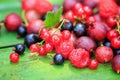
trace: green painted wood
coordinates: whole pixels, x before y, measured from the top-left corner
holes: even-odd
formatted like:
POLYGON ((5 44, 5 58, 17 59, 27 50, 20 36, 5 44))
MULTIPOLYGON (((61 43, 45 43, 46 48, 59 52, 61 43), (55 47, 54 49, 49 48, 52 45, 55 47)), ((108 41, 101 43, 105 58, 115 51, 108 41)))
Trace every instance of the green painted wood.
MULTIPOLYGON (((49 54, 45 57, 29 58, 29 50, 27 49, 26 48, 25 55, 21 56, 20 59, 19 63, 14 64, 9 61, 9 55, 12 51, 12 48, 8 48, 6 49, 0 49, 0 80, 120 80, 120 75, 115 73, 112 69, 110 63, 106 64, 100 64, 97 70, 90 70, 89 68, 81 69, 77 69, 72 66, 69 61, 65 61, 65 64, 61 66, 51 65, 50 66, 50 61, 51 63, 52 59, 49 55, 49 54)), ((3 25, 1 32, 0 30, 0 46, 6 45, 13 44, 21 42, 23 42, 23 39, 16 39, 16 33, 12 33, 7 31, 6 30, 3 25)), ((6 8, 0 9, 0 20, 3 20, 6 15, 11 12, 14 12, 20 15, 21 14, 20 5, 16 5, 16 7, 6 8)), ((20 0, 0 0, 0 4, 2 4, 4 6, 8 7, 7 3, 8 4, 10 4, 12 2, 20 4, 19 1, 20 0)), ((55 3, 59 3, 60 4, 62 2, 57 2, 61 0, 49 0, 55 3)), ((13 6, 12 3, 11 6, 13 6)))

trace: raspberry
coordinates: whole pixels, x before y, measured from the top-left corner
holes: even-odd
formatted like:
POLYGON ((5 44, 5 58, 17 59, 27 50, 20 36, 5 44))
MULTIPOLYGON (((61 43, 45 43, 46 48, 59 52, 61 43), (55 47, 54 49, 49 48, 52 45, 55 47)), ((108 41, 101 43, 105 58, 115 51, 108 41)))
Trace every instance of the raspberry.
POLYGON ((88 66, 89 60, 90 60, 90 56, 89 52, 84 49, 80 48, 76 49, 73 49, 69 56, 69 59, 72 65, 77 68, 86 68, 84 67, 88 66))
POLYGON ((68 59, 69 55, 70 52, 74 49, 74 45, 72 41, 67 41, 69 40, 65 41, 61 41, 61 43, 55 46, 55 51, 58 55, 58 53, 64 55, 62 56, 66 59, 68 59))
POLYGON ((99 11, 100 15, 104 18, 108 18, 109 16, 113 16, 117 14, 118 12, 118 7, 116 3, 112 0, 101 0, 99 4, 99 11))

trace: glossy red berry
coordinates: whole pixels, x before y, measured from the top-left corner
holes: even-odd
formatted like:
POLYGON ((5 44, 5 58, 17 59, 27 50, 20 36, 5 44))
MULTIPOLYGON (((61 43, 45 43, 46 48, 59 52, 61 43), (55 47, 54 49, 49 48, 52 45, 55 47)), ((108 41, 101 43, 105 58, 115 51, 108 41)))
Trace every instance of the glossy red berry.
POLYGON ((111 61, 113 57, 113 53, 112 49, 106 46, 101 46, 97 48, 95 52, 95 56, 98 62, 102 63, 106 63, 111 61))
POLYGON ((87 22, 88 25, 92 23, 95 23, 96 21, 95 17, 93 16, 89 16, 91 17, 86 18, 87 22))
POLYGON ((82 18, 86 16, 82 7, 80 8, 75 12, 74 13, 77 17, 82 18))
POLYGON ((51 52, 53 49, 54 48, 52 44, 47 42, 47 43, 44 44, 44 48, 46 52, 51 52))
POLYGON ((77 3, 73 6, 72 11, 75 12, 79 9, 83 7, 84 6, 80 3, 77 3))
POLYGON ((22 0, 22 4, 20 5, 22 5, 22 9, 26 11, 34 9, 36 2, 36 0, 22 0))
POLYGON ((30 47, 30 52, 33 52, 31 53, 35 52, 39 52, 39 45, 37 44, 32 44, 30 47))
POLYGON ((66 30, 62 31, 62 39, 64 40, 68 40, 71 36, 71 32, 69 30, 66 30))
POLYGON ((118 73, 120 73, 120 55, 118 55, 114 57, 112 61, 112 65, 111 65, 113 70, 118 73))
POLYGON ((25 17, 26 19, 29 23, 35 20, 39 19, 40 15, 34 10, 30 10, 25 12, 25 17))
POLYGON ((49 41, 51 36, 48 30, 49 29, 42 29, 40 33, 40 37, 44 40, 49 41))
POLYGON ((41 20, 35 20, 31 22, 30 22, 27 28, 27 31, 29 34, 32 33, 38 34, 41 29, 43 28, 44 24, 45 23, 41 20))
POLYGON ((110 40, 110 41, 114 38, 119 36, 119 32, 115 29, 108 31, 107 36, 108 40, 110 40))
POLYGON ((35 5, 35 9, 40 15, 44 15, 45 14, 49 11, 51 11, 53 6, 52 5, 48 0, 37 0, 36 4, 35 5))
POLYGON ((8 31, 16 31, 19 26, 21 25, 22 21, 22 20, 19 15, 18 15, 15 13, 11 13, 7 15, 5 19, 5 26, 8 31))
POLYGON ((92 9, 88 6, 84 6, 83 9, 86 16, 87 17, 91 16, 92 14, 92 9))
POLYGON ((75 20, 74 15, 74 13, 70 10, 68 11, 64 14, 64 18, 71 21, 72 22, 76 21, 75 20))
POLYGON ((98 65, 98 61, 96 60, 90 60, 88 66, 91 70, 93 70, 97 69, 98 65))
POLYGON ((41 56, 45 56, 47 54, 45 49, 44 46, 40 46, 39 51, 39 55, 41 56))
POLYGON ((106 21, 107 25, 112 28, 114 28, 116 24, 116 19, 115 21, 114 17, 108 17, 106 21))
POLYGON ((50 40, 53 45, 58 45, 61 41, 61 36, 57 35, 58 34, 54 34, 52 35, 50 40))
POLYGON ((84 14, 84 10, 82 4, 78 3, 76 3, 73 7, 72 11, 74 12, 74 15, 80 18, 82 18, 82 17, 84 14))
POLYGON ((9 59, 10 57, 10 61, 14 63, 17 63, 19 60, 19 54, 15 53, 11 53, 9 59))
POLYGON ((111 46, 116 49, 119 49, 120 47, 120 38, 118 37, 114 37, 116 38, 111 39, 111 46))

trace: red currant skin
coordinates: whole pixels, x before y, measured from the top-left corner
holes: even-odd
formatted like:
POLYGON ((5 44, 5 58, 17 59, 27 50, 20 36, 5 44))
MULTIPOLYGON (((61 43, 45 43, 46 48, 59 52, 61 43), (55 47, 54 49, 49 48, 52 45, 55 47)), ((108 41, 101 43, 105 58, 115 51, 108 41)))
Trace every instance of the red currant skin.
POLYGON ((83 7, 84 6, 80 3, 77 3, 73 6, 72 11, 74 12, 83 7))
POLYGON ((64 40, 68 40, 71 36, 71 32, 69 30, 66 30, 62 31, 62 39, 64 40))
POLYGON ((92 9, 88 6, 84 6, 83 9, 86 16, 88 17, 92 15, 92 9))
POLYGON ((78 2, 75 0, 64 0, 63 5, 63 6, 64 11, 67 11, 72 9, 72 7, 78 2))
POLYGON ((49 11, 51 11, 53 7, 51 3, 47 0, 37 0, 36 4, 35 5, 35 9, 40 15, 44 15, 45 14, 49 11))
POLYGON ((15 53, 11 53, 9 59, 10 57, 10 61, 14 63, 17 63, 19 60, 19 54, 15 53))
POLYGON ((29 23, 35 20, 39 19, 39 14, 34 10, 30 10, 25 12, 25 17, 29 23))
POLYGON ((116 37, 112 39, 111 42, 111 46, 116 49, 119 49, 120 47, 120 38, 118 37, 116 37))
POLYGON ((5 19, 5 26, 8 31, 16 31, 19 26, 21 25, 22 21, 22 20, 19 15, 18 15, 15 13, 11 13, 7 15, 5 19))
POLYGON ((52 44, 54 45, 58 45, 61 41, 61 36, 57 35, 58 34, 54 34, 50 37, 52 38, 50 39, 52 44))
POLYGON ((51 36, 48 30, 48 29, 43 28, 40 32, 40 37, 44 40, 49 41, 50 40, 50 36, 51 36))
POLYGON ((106 46, 101 46, 97 48, 95 52, 95 56, 97 61, 101 63, 106 63, 111 61, 113 57, 113 53, 112 49, 106 46))
POLYGON ((114 38, 119 36, 119 32, 115 29, 108 31, 107 36, 108 40, 112 40, 114 38))
POLYGON ((38 44, 32 44, 30 47, 30 52, 33 52, 31 53, 35 52, 39 52, 39 48, 38 44))
POLYGON ((112 65, 111 63, 112 68, 115 72, 120 73, 120 55, 118 55, 114 57, 112 61, 112 65))
POLYGON ((108 17, 106 21, 106 22, 109 27, 114 28, 114 27, 116 24, 116 19, 115 21, 114 17, 108 17))
POLYGON ((82 4, 78 3, 77 3, 73 6, 72 11, 75 13, 73 14, 80 18, 83 16, 84 12, 82 4))
POLYGON ((88 25, 96 22, 96 20, 94 16, 89 16, 91 17, 86 18, 87 22, 88 25))
POLYGON ((64 18, 71 21, 72 22, 74 22, 75 21, 74 14, 72 11, 73 10, 71 10, 67 11, 64 15, 64 18))
POLYGON ((53 49, 54 48, 52 44, 47 42, 47 43, 44 44, 44 48, 46 52, 51 52, 53 49))
POLYGON ((41 29, 43 28, 44 24, 45 23, 41 20, 35 20, 31 22, 30 22, 27 28, 27 31, 29 34, 32 33, 38 34, 41 29))
POLYGON ((47 54, 45 49, 44 46, 40 46, 39 51, 39 55, 41 56, 45 56, 47 54))
POLYGON ((93 70, 97 69, 98 65, 98 61, 96 60, 90 60, 88 65, 91 70, 93 70))
POLYGON ((21 5, 23 10, 27 11, 30 10, 34 9, 36 2, 36 0, 22 0, 22 4, 21 5))

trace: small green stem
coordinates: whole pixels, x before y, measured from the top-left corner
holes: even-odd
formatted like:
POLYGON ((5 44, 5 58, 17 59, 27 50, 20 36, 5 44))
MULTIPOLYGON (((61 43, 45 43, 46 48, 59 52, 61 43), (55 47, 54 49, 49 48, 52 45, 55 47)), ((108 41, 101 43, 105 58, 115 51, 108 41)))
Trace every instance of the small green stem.
POLYGON ((36 43, 40 46, 44 44, 43 43, 45 42, 45 40, 41 40, 43 41, 36 43))
POLYGON ((117 24, 117 29, 120 34, 120 25, 118 21, 116 22, 117 24))
POLYGON ((65 21, 65 20, 64 18, 58 28, 54 31, 54 33, 61 29, 61 28, 65 21))
POLYGON ((25 18, 25 11, 23 9, 22 14, 23 21, 25 22, 25 25, 28 25, 28 23, 26 19, 25 18))

